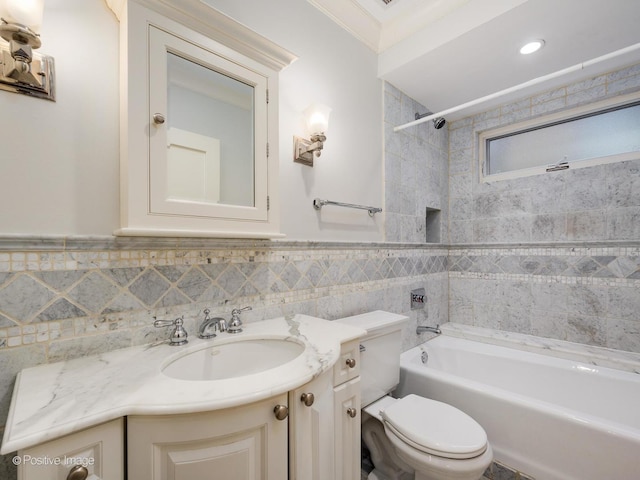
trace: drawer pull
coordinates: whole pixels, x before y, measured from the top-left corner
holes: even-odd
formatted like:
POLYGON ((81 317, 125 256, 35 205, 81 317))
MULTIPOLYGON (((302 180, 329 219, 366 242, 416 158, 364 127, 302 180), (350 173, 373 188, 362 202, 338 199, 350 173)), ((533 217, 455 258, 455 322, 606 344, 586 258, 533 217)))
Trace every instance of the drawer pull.
POLYGON ((357 414, 357 410, 355 408, 351 407, 347 409, 347 415, 351 418, 355 418, 357 414))
POLYGON ((350 368, 354 368, 356 365, 356 360, 352 358, 348 358, 346 361, 346 365, 350 368))
POLYGON ((303 393, 300 400, 305 404, 305 406, 309 407, 313 405, 315 398, 313 393, 303 393))
POLYGON ((86 480, 89 474, 88 469, 84 466, 80 465, 76 465, 71 468, 67 476, 67 480, 86 480))
POLYGON ((274 412, 276 419, 281 421, 287 418, 288 414, 288 407, 284 405, 278 405, 274 408, 274 412))

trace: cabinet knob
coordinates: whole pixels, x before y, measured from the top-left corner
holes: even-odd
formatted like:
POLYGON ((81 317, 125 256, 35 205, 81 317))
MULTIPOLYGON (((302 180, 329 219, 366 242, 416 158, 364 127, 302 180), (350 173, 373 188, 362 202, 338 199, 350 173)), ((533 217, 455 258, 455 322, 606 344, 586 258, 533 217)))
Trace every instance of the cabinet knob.
POLYGON ((356 360, 352 358, 350 358, 346 360, 346 365, 350 368, 354 368, 356 365, 356 360))
POLYGON ((277 405, 274 409, 275 418, 281 421, 287 418, 288 414, 288 407, 284 405, 277 405))
POLYGON ((164 115, 160 113, 155 113, 152 118, 153 118, 153 122, 157 125, 160 125, 165 123, 165 119, 166 120, 164 115))
POLYGON ((309 407, 313 405, 315 398, 313 393, 303 393, 301 396, 301 400, 305 405, 305 406, 309 407))
POLYGON ((357 414, 357 410, 355 408, 351 407, 347 409, 347 415, 352 418, 355 418, 357 414))
POLYGON ((67 476, 67 480, 86 480, 89 474, 88 469, 84 466, 79 465, 75 465, 75 466, 71 468, 67 476))

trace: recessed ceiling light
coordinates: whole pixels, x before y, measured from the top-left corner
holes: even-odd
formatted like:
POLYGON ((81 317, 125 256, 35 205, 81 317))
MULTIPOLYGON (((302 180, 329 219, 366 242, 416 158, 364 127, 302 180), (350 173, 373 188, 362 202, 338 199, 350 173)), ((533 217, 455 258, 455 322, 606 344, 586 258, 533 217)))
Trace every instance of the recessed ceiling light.
POLYGON ((544 40, 535 40, 530 42, 529 42, 520 48, 520 53, 524 55, 530 54, 535 52, 539 50, 543 47, 545 43, 544 40))

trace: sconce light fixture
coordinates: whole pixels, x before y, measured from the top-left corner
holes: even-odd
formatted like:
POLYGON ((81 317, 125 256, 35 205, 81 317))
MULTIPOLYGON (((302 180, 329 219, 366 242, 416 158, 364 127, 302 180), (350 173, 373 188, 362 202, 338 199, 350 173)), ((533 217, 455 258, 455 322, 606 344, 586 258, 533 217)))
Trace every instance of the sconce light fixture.
POLYGON ((54 58, 32 52, 41 46, 40 34, 44 5, 44 0, 0 0, 0 37, 8 42, 8 45, 0 41, 0 89, 55 101, 54 82, 54 58))
POLYGON ((301 163, 313 167, 313 162, 314 156, 319 157, 322 151, 324 141, 326 141, 326 133, 328 129, 328 122, 331 109, 325 105, 319 104, 313 104, 304 111, 308 133, 310 134, 310 140, 294 136, 294 162, 301 163))

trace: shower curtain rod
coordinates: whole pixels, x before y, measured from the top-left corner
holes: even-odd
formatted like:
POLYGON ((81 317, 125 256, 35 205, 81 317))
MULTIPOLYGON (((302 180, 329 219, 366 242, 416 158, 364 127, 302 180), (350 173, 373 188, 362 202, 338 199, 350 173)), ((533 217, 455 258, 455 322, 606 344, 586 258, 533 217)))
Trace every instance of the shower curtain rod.
POLYGON ((640 49, 640 43, 632 45, 601 56, 552 73, 534 79, 483 97, 464 103, 460 105, 425 116, 417 120, 413 121, 394 127, 394 133, 416 125, 462 110, 519 90, 583 69, 609 59, 640 49))

